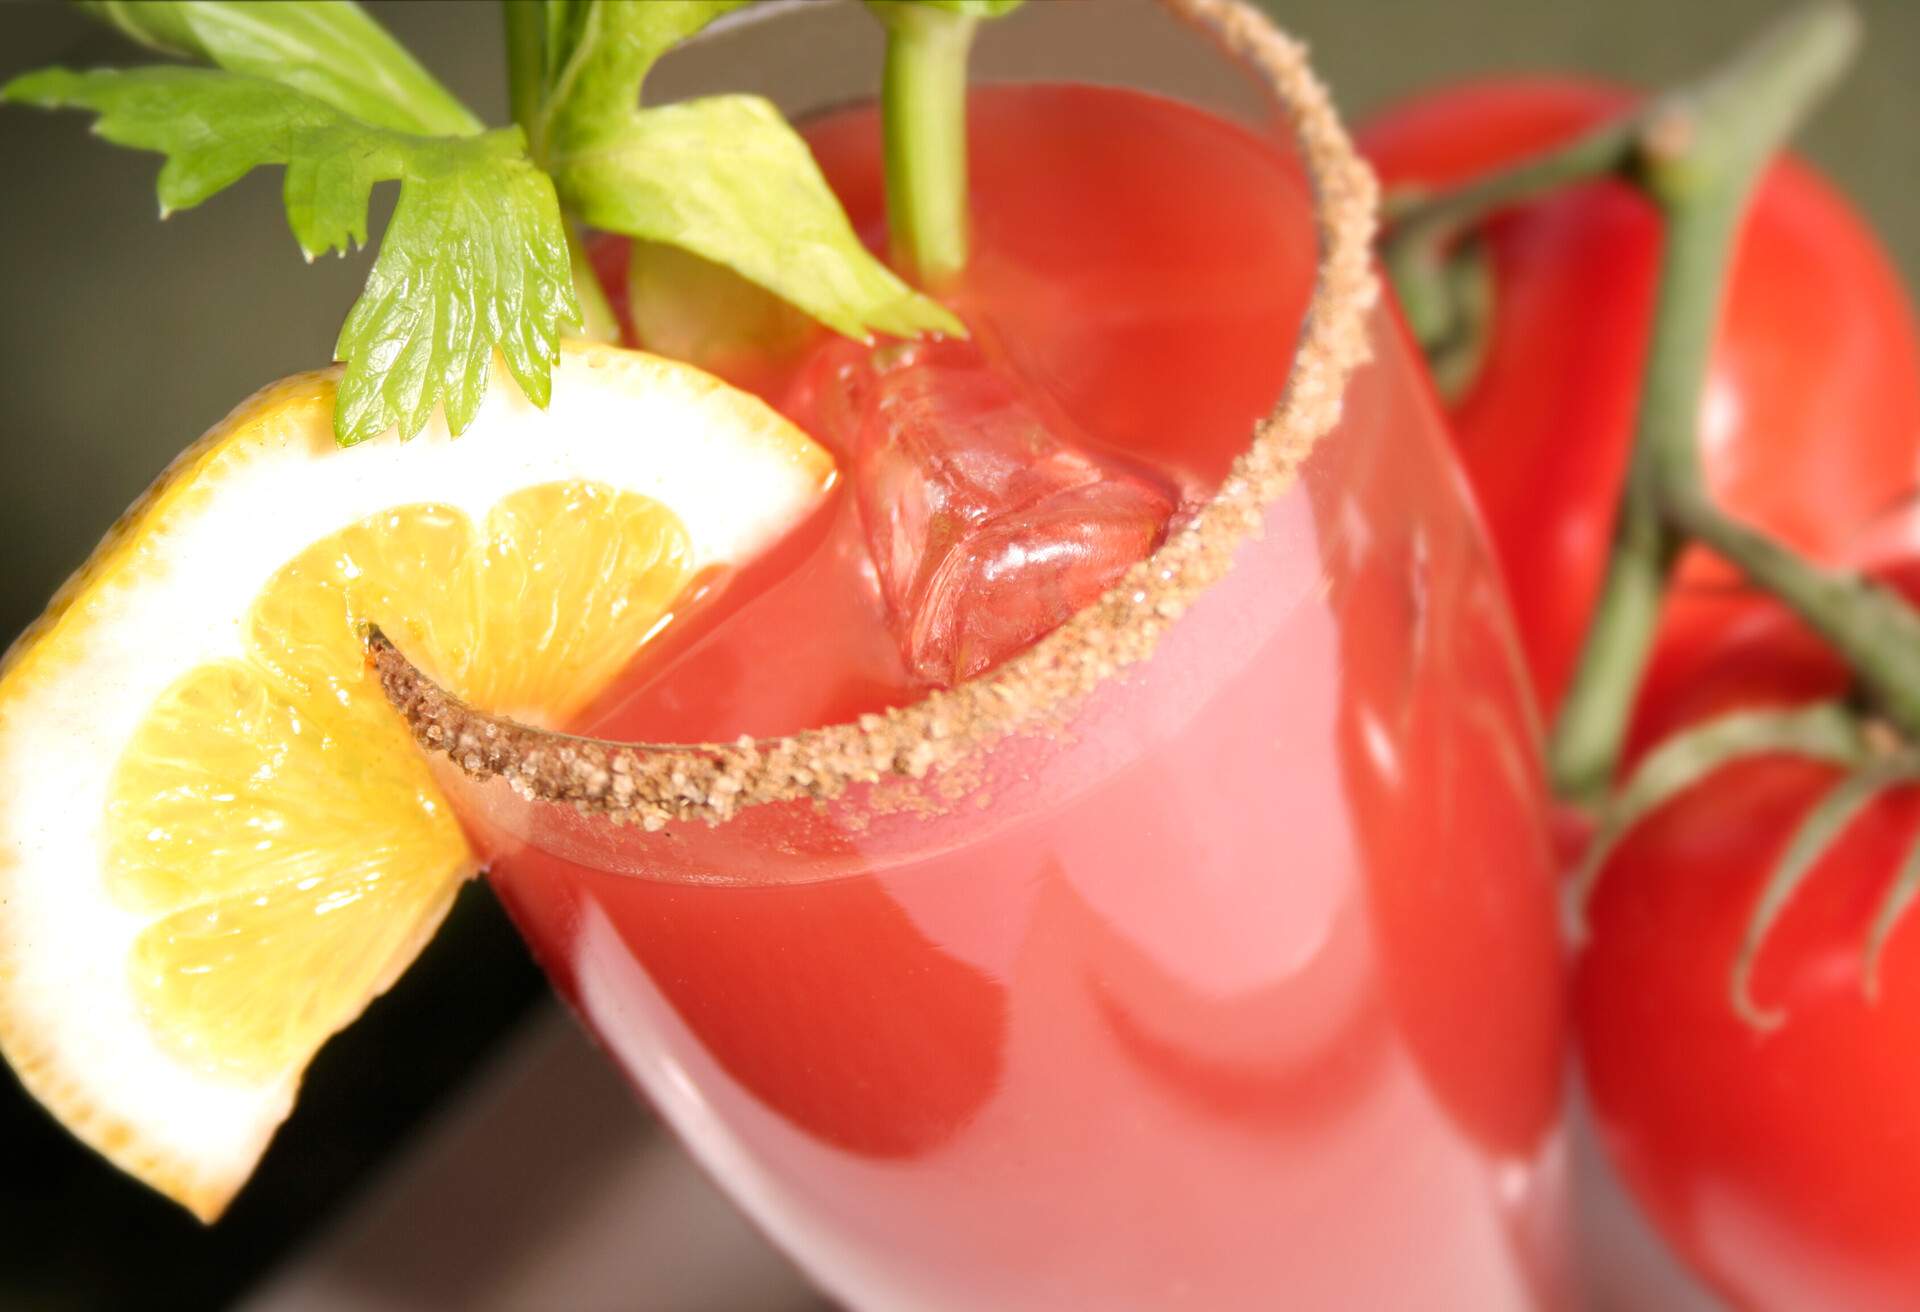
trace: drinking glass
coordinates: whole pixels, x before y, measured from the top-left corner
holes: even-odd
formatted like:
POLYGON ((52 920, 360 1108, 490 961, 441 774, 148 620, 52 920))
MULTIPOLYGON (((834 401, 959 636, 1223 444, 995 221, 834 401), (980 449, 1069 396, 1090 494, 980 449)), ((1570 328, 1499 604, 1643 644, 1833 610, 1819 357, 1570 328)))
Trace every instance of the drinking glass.
MULTIPOLYGON (((1291 362, 1280 403, 1198 515, 1100 601, 999 669, 911 706, 774 740, 622 747, 485 722, 388 669, 389 690, 455 748, 437 765, 520 929, 587 1027, 735 1201, 828 1293, 853 1308, 1540 1307, 1563 1302, 1560 962, 1535 721, 1499 583, 1428 388, 1369 263, 1375 191, 1297 48, 1251 9, 1221 0, 1041 3, 981 29, 977 75, 1121 83, 1190 101, 1273 135, 1296 161, 1304 195, 1296 238, 1319 251, 1314 294, 1296 338, 1243 343, 1291 362)), ((854 4, 804 3, 753 7, 665 61, 648 88, 667 97, 751 85, 797 115, 872 94, 880 63, 877 30, 854 4)))

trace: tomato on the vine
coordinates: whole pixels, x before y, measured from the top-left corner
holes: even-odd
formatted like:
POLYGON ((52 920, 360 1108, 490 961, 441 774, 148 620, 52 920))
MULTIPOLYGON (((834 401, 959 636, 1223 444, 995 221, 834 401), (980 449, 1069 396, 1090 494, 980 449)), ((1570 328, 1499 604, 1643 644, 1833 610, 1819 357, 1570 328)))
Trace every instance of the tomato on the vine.
MULTIPOLYGON (((1449 408, 1459 449, 1497 546, 1542 707, 1554 712, 1570 680, 1604 571, 1630 446, 1650 322, 1661 225, 1653 206, 1624 182, 1600 180, 1497 215, 1481 232, 1491 269, 1491 316, 1478 368, 1449 408)), ((1739 243, 1701 412, 1701 446, 1708 486, 1723 506, 1816 558, 1845 559, 1915 485, 1920 459, 1920 334, 1888 258, 1852 209, 1807 166, 1784 158, 1768 171, 1756 193, 1739 243)), ((1633 103, 1624 91, 1560 77, 1477 82, 1416 97, 1372 119, 1359 138, 1389 190, 1453 185, 1570 140, 1633 103)), ((1682 561, 1667 622, 1704 634, 1724 613, 1713 601, 1732 579, 1727 569, 1695 550, 1682 561)))
MULTIPOLYGON (((1762 887, 1796 826, 1840 776, 1839 767, 1771 754, 1727 766, 1652 813, 1612 851, 1588 906, 1588 935, 1575 964, 1574 1018, 1586 1081, 1610 1154, 1639 1201, 1677 1251, 1738 1306, 1757 1308, 1915 1308, 1920 1296, 1920 926, 1897 921, 1880 963, 1877 996, 1866 989, 1865 952, 1874 920, 1920 829, 1920 784, 1895 787, 1870 804, 1826 851, 1761 944, 1750 986, 1755 1003, 1783 1018, 1774 1029, 1750 1025, 1733 1008, 1731 975, 1762 887)), ((1813 635, 1772 606, 1716 641, 1689 677, 1649 693, 1634 729, 1635 752, 1688 725, 1738 709, 1791 706, 1843 693, 1848 679, 1839 661, 1813 635)), ((1920 569, 1903 579, 1911 598, 1920 569)))

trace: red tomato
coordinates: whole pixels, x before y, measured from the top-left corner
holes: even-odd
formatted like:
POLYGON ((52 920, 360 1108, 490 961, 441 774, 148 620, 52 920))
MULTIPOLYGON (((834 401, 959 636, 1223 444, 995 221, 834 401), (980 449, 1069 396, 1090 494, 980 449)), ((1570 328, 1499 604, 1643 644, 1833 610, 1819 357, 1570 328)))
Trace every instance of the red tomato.
MULTIPOLYGON (((1628 455, 1649 326, 1660 229, 1653 207, 1625 184, 1607 181, 1578 187, 1499 216, 1486 226, 1496 307, 1483 365, 1467 391, 1450 405, 1456 438, 1502 561, 1537 690, 1550 714, 1566 690, 1599 588, 1628 455)), ((1853 553, 1874 523, 1913 489, 1920 460, 1920 334, 1887 257, 1845 201, 1806 166, 1784 158, 1762 180, 1743 232, 1700 418, 1706 479, 1724 506, 1816 556, 1838 560, 1853 553)), ((1566 79, 1489 80, 1416 97, 1372 120, 1359 137, 1388 187, 1450 185, 1568 140, 1632 102, 1624 91, 1566 79)), ((1682 591, 1667 620, 1702 633, 1718 621, 1711 591, 1730 580, 1724 567, 1695 552, 1680 565, 1682 591)))
MULTIPOLYGON (((1863 988, 1863 947, 1881 900, 1920 829, 1920 787, 1902 787, 1870 805, 1817 865, 1765 942, 1752 983, 1757 1004, 1786 1013, 1779 1028, 1761 1031, 1742 1022, 1730 1005, 1730 972, 1760 889, 1794 827, 1840 772, 1832 767, 1774 755, 1729 767, 1667 804, 1625 840, 1604 870, 1589 908, 1590 936, 1575 964, 1574 1015, 1586 1077, 1605 1141, 1623 1177, 1675 1249, 1738 1306, 1761 1309, 1920 1308, 1920 925, 1900 924, 1884 955, 1877 1002, 1863 988)), ((1650 695, 1636 727, 1635 744, 1649 744, 1676 727, 1740 707, 1795 704, 1844 690, 1845 672, 1814 637, 1771 609, 1717 643, 1690 681, 1650 695)))
POLYGON ((635 345, 635 336, 629 314, 628 297, 628 278, 631 244, 627 237, 615 233, 593 232, 586 237, 586 246, 589 262, 621 328, 623 344, 635 345))

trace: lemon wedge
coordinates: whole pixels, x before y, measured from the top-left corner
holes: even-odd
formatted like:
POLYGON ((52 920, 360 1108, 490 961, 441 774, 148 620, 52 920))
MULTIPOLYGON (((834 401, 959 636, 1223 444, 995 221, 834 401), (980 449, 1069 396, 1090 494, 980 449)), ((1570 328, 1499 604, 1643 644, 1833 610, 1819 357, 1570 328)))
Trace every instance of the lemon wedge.
POLYGON ((701 571, 751 557, 815 507, 833 476, 827 453, 761 402, 687 366, 614 348, 568 343, 543 412, 498 372, 479 416, 457 440, 438 422, 410 443, 388 436, 342 451, 331 438, 336 372, 302 375, 263 389, 175 462, 0 663, 0 1047, 26 1087, 84 1142, 207 1220, 218 1215, 253 1170, 319 1044, 360 1013, 415 957, 476 865, 458 824, 365 663, 361 626, 377 623, 443 685, 487 709, 558 725, 616 678, 701 571))

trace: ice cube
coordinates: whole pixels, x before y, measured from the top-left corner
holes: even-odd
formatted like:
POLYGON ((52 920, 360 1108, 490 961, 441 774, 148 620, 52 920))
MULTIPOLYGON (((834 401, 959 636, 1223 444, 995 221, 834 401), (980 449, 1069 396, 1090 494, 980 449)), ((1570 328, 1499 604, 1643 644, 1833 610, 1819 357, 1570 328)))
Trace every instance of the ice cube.
POLYGON ((1100 457, 1045 400, 991 365, 973 342, 941 341, 867 347, 842 342, 826 347, 807 384, 819 437, 839 451, 854 480, 854 491, 895 636, 913 676, 927 684, 947 687, 1007 659, 1088 604, 1159 543, 1174 508, 1173 496, 1146 478, 1100 457))

